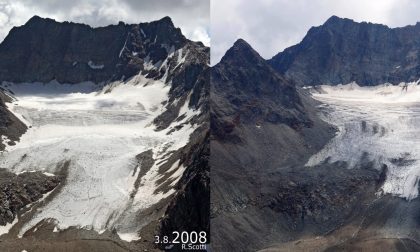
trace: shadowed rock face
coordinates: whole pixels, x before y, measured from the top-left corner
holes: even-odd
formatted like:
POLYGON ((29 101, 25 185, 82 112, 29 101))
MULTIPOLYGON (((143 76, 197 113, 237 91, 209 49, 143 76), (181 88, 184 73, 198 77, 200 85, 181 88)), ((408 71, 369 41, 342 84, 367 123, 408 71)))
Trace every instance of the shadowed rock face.
MULTIPOLYGON (((176 193, 168 205, 158 227, 158 232, 161 237, 168 236, 170 241, 174 238, 173 231, 202 232, 206 232, 208 241, 210 241, 210 171, 209 157, 210 153, 209 112, 210 70, 207 64, 204 66, 197 64, 195 70, 198 74, 190 97, 190 107, 193 104, 199 108, 201 113, 192 119, 198 127, 190 136, 189 143, 179 151, 179 160, 186 168, 181 178, 176 185, 176 193)), ((179 244, 173 244, 174 246, 170 251, 184 251, 179 244)), ((170 108, 165 115, 165 112, 156 119, 158 120, 171 113, 170 108)), ((166 245, 159 245, 162 250, 166 245)), ((175 110, 180 108, 172 107, 175 110)), ((206 58, 209 59, 209 53, 206 58)))
POLYGON ((3 139, 0 139, 0 151, 4 150, 6 144, 11 145, 15 144, 15 141, 18 141, 21 135, 26 131, 27 127, 6 108, 5 102, 9 102, 11 99, 0 90, 0 137, 7 137, 7 142, 3 141, 3 139))
POLYGON ((17 175, 8 171, 5 169, 0 168, 0 225, 5 225, 12 222, 23 207, 38 200, 46 193, 54 189, 60 183, 60 178, 55 176, 47 176, 39 172, 28 172, 17 175))
POLYGON ((354 81, 362 85, 373 85, 388 82, 396 84, 400 82, 417 81, 420 77, 420 22, 413 26, 392 29, 384 25, 363 22, 359 23, 349 19, 345 19, 334 16, 318 27, 312 27, 302 41, 298 44, 288 48, 276 55, 267 62, 280 73, 302 85, 333 84, 344 84, 354 81))
MULTIPOLYGON (((106 27, 92 28, 88 25, 65 22, 61 23, 55 21, 34 16, 25 25, 13 28, 0 46, 0 80, 15 82, 47 82, 55 79, 62 83, 76 83, 84 81, 102 82, 114 79, 125 79, 132 76, 142 70, 144 61, 150 62, 152 65, 164 60, 173 46, 175 50, 181 48, 188 42, 179 29, 175 28, 170 18, 166 17, 155 22, 138 24, 125 24, 121 22, 117 25, 111 25, 106 27)), ((153 75, 159 76, 158 72, 153 75)))
MULTIPOLYGON (((190 143, 185 147, 181 156, 181 160, 188 166, 177 186, 178 191, 166 210, 164 215, 160 222, 159 231, 161 236, 167 236, 171 239, 175 238, 172 231, 185 231, 190 232, 194 231, 198 233, 203 231, 206 232, 208 243, 210 242, 210 172, 209 158, 210 154, 209 133, 207 125, 201 130, 197 131, 190 143)), ((176 244, 171 251, 183 251, 180 244, 176 244)), ((162 249, 166 246, 162 245, 162 249)))
POLYGON ((245 41, 240 39, 226 53, 221 62, 212 68, 211 77, 211 96, 212 134, 220 139, 227 140, 238 140, 233 132, 238 127, 244 123, 258 125, 265 122, 275 123, 273 124, 283 123, 296 129, 302 127, 309 126, 311 122, 303 110, 302 102, 294 86, 289 82, 275 72, 258 53, 253 50, 245 41))

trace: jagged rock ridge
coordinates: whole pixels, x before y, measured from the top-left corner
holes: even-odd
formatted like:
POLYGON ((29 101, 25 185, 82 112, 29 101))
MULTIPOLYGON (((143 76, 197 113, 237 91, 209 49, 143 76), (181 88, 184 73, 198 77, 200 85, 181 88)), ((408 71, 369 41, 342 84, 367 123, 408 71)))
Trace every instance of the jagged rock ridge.
POLYGON ((420 23, 399 28, 390 28, 384 25, 363 22, 359 23, 349 19, 332 16, 323 25, 311 28, 301 42, 284 50, 268 61, 271 66, 286 77, 293 80, 299 85, 340 84, 346 84, 354 81, 361 85, 374 85, 389 82, 395 84, 402 82, 417 81, 420 77, 420 23))
POLYGON ((130 25, 121 22, 117 25, 110 25, 105 27, 93 28, 87 25, 67 22, 60 23, 48 18, 33 16, 25 25, 13 28, 0 46, 0 61, 1 67, 0 80, 15 82, 48 82, 54 79, 61 83, 77 83, 85 81, 101 82, 123 77, 127 78, 137 73, 141 67, 139 63, 147 62, 153 64, 165 60, 172 45, 177 50, 187 43, 187 39, 183 36, 179 28, 175 28, 170 18, 166 17, 160 20, 149 23, 135 24, 130 25))

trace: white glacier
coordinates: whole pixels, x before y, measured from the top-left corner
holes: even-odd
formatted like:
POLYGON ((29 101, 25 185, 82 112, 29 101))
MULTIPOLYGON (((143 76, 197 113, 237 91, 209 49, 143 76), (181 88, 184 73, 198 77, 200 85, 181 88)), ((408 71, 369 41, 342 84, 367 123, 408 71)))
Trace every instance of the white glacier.
MULTIPOLYGON (((43 219, 52 218, 57 220, 57 228, 61 230, 74 226, 101 231, 115 227, 122 238, 130 240, 137 239, 135 235, 138 227, 133 227, 132 221, 137 212, 153 205, 174 192, 173 188, 166 193, 154 193, 158 186, 157 181, 161 176, 157 163, 165 159, 165 154, 184 146, 195 127, 188 124, 178 131, 167 134, 170 129, 159 132, 155 131, 151 121, 164 110, 162 103, 167 99, 170 86, 158 80, 150 80, 139 74, 126 83, 116 82, 104 86, 91 83, 71 84, 61 84, 54 81, 49 83, 3 83, 2 86, 13 93, 15 100, 6 106, 30 127, 15 146, 7 146, 5 151, 0 153, 0 167, 9 167, 15 173, 37 170, 47 175, 59 173, 57 164, 69 161, 68 176, 63 187, 53 199, 40 209, 32 219, 23 226, 19 233, 20 236, 43 219), (136 155, 149 149, 153 149, 155 164, 141 179, 141 186, 133 199, 129 198, 141 166, 133 176, 137 164, 136 155)), ((177 162, 171 169, 178 169, 170 178, 178 180, 185 168, 177 162)), ((184 106, 182 112, 190 117, 199 112, 190 110, 184 106)))
POLYGON ((8 233, 11 228, 18 222, 18 218, 15 218, 12 223, 8 223, 4 226, 0 226, 0 235, 2 235, 8 233))
POLYGON ((345 161, 349 164, 349 169, 357 166, 362 159, 373 161, 376 169, 387 166, 387 177, 382 189, 382 193, 389 193, 410 200, 418 197, 418 182, 420 175, 420 86, 416 83, 407 83, 407 91, 403 90, 405 83, 398 85, 387 84, 371 87, 360 87, 354 83, 345 85, 331 86, 324 85, 312 90, 313 97, 322 102, 321 109, 321 114, 326 121, 338 127, 337 135, 318 153, 312 156, 307 163, 308 167, 318 164, 329 158, 328 162, 345 161))

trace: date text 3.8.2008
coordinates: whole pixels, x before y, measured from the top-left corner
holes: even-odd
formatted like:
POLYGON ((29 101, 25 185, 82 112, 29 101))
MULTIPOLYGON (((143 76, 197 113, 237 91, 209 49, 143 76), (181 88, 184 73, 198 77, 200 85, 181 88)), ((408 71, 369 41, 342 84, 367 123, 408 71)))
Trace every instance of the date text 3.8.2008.
POLYGON ((198 233, 194 231, 190 232, 183 231, 183 232, 174 231, 173 233, 172 231, 173 237, 172 241, 168 236, 159 237, 161 236, 155 236, 155 243, 160 244, 206 244, 207 242, 207 235, 205 231, 198 232, 198 233))

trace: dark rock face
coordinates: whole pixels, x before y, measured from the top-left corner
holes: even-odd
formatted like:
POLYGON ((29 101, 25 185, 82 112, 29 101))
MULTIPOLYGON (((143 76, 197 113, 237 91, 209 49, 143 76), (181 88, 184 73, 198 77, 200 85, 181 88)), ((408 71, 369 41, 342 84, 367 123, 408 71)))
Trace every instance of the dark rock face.
POLYGON ((13 221, 20 209, 29 204, 38 200, 46 193, 54 189, 60 183, 60 178, 55 176, 47 176, 39 172, 28 172, 17 175, 5 169, 0 169, 0 225, 5 225, 13 221))
POLYGON ((0 89, 0 137, 5 136, 9 141, 5 142, 0 138, 0 151, 4 150, 6 144, 11 145, 15 144, 15 141, 18 141, 21 135, 26 131, 27 127, 6 108, 5 102, 11 102, 10 97, 6 96, 0 89))
MULTIPOLYGON (((210 56, 208 48, 201 49, 190 49, 184 63, 185 65, 180 69, 176 69, 172 82, 170 93, 169 104, 166 106, 167 110, 155 119, 158 129, 167 128, 171 121, 175 122, 183 119, 183 115, 179 115, 180 105, 189 99, 189 107, 197 109, 201 111, 187 123, 199 125, 195 131, 191 134, 188 144, 179 151, 179 157, 180 163, 186 167, 184 173, 175 188, 177 192, 171 200, 159 224, 158 233, 161 237, 166 236, 173 238, 173 231, 199 232, 203 231, 207 233, 208 241, 210 240, 210 222, 209 218, 210 204, 210 171, 209 158, 210 154, 209 139, 209 117, 210 69, 208 65, 210 56), (176 99, 180 100, 176 105, 172 102, 176 99)), ((178 243, 170 251, 178 251, 182 250, 178 243)), ((179 125, 179 127, 184 127, 184 125, 179 125)))
POLYGON ((302 103, 294 85, 287 81, 279 75, 243 40, 238 40, 226 53, 219 64, 212 68, 211 77, 211 105, 212 117, 211 122, 212 134, 220 139, 226 140, 230 139, 234 141, 235 137, 232 133, 236 127, 240 127, 242 123, 257 125, 266 122, 277 124, 282 123, 294 128, 309 126, 311 123, 309 119, 303 111, 302 103))
MULTIPOLYGON (((253 251, 276 241, 282 240, 290 234, 283 228, 291 223, 288 211, 283 211, 278 208, 290 201, 281 196, 284 191, 280 186, 292 179, 287 174, 295 169, 298 178, 304 175, 303 163, 305 159, 324 145, 335 131, 317 118, 313 110, 314 102, 304 95, 299 94, 294 85, 278 74, 243 40, 238 40, 217 65, 212 68, 210 93, 211 115, 210 165, 211 169, 211 216, 212 250, 217 251, 253 251)), ((298 195, 294 199, 295 203, 290 204, 290 215, 302 217, 297 210, 302 201, 311 201, 311 199, 300 199, 298 195)), ((305 182, 301 181, 303 188, 305 182)))
MULTIPOLYGON (((115 79, 128 78, 145 69, 143 63, 158 64, 166 59, 171 49, 175 50, 184 46, 188 41, 182 34, 179 28, 175 28, 170 18, 166 17, 155 22, 129 25, 121 22, 117 25, 111 25, 106 27, 92 28, 88 25, 65 22, 61 23, 55 21, 34 16, 23 26, 13 28, 0 46, 0 80, 15 82, 47 82, 55 79, 61 83, 76 83, 84 81, 103 82, 115 79)), ((161 73, 155 71, 153 74, 157 76, 161 73)))
MULTIPOLYGON (((209 141, 209 115, 210 69, 209 65, 210 59, 210 53, 209 48, 205 47, 200 43, 191 42, 185 45, 182 50, 185 54, 182 64, 175 64, 175 62, 168 61, 167 68, 167 80, 171 85, 168 103, 165 107, 165 111, 154 120, 158 130, 167 128, 171 123, 183 120, 185 115, 179 114, 180 109, 183 104, 188 101, 188 107, 198 112, 198 113, 188 121, 170 130, 177 130, 190 124, 199 125, 191 135, 188 144, 179 151, 179 159, 181 164, 185 167, 185 171, 175 187, 177 191, 169 203, 162 218, 161 217, 157 232, 162 237, 164 236, 173 237, 172 231, 176 231, 180 232, 185 231, 189 232, 194 231, 198 233, 202 231, 206 232, 210 240, 210 222, 209 218, 210 200, 210 190, 209 141)), ((174 251, 181 250, 177 243, 171 250, 174 251)))
MULTIPOLYGON (((206 232, 208 243, 210 242, 210 174, 209 158, 210 154, 209 133, 208 129, 201 131, 200 135, 195 135, 193 140, 186 148, 185 154, 181 156, 181 161, 187 165, 187 168, 177 185, 178 191, 166 210, 165 214, 160 223, 159 231, 161 236, 167 236, 173 239, 172 231, 185 231, 190 232, 194 231, 198 233, 203 231, 206 232)), ((179 244, 173 244, 175 245, 171 251, 183 251, 179 244)))
POLYGON ((286 49, 269 60, 270 65, 280 73, 293 80, 299 85, 338 84, 346 84, 354 81, 362 85, 372 85, 389 82, 395 84, 402 82, 417 81, 420 77, 420 22, 413 26, 392 29, 384 25, 363 22, 359 23, 349 19, 344 19, 334 16, 318 27, 312 27, 300 43, 286 49))
POLYGON ((177 64, 173 61, 169 60, 167 65, 168 69, 166 75, 167 76, 166 81, 171 84, 168 102, 165 107, 165 110, 162 114, 155 118, 154 122, 158 130, 166 129, 174 120, 180 119, 179 111, 182 105, 189 97, 189 108, 196 110, 200 110, 204 116, 208 111, 208 97, 210 77, 209 76, 209 66, 210 52, 208 47, 204 47, 201 43, 196 43, 192 42, 184 47, 183 52, 185 48, 184 61, 182 64, 177 64), (179 102, 174 101, 179 100, 179 102))

